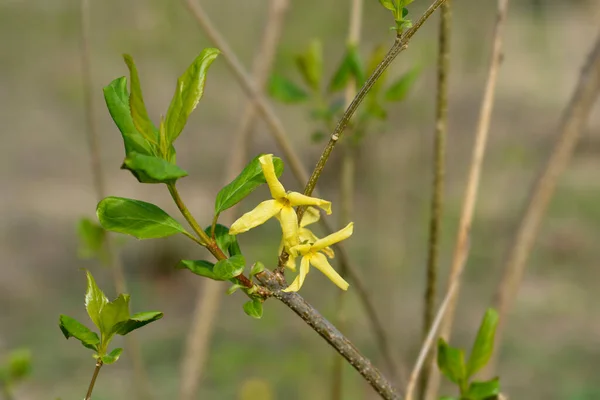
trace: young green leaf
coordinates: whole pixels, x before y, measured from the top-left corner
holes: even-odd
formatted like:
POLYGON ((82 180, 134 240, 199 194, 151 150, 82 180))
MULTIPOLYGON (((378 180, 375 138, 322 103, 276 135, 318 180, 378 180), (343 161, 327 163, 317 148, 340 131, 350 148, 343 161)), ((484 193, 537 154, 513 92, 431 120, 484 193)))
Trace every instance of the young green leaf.
POLYGON ((122 168, 131 171, 138 181, 142 183, 170 183, 174 182, 178 179, 187 176, 187 172, 175 165, 161 158, 139 154, 135 152, 130 152, 124 162, 122 168))
POLYGON ((420 73, 420 68, 413 68, 402 76, 388 88, 384 96, 385 100, 392 102, 398 102, 404 100, 407 96, 410 90, 414 85, 420 73))
POLYGON ((113 329, 115 333, 123 336, 126 335, 132 331, 140 328, 163 317, 163 312, 140 312, 142 313, 137 313, 131 316, 125 321, 120 322, 115 325, 113 329))
POLYGON ((87 288, 85 296, 85 303, 86 309, 90 318, 99 329, 102 329, 101 314, 104 307, 109 301, 105 295, 96 284, 95 280, 90 272, 86 270, 87 284, 87 288))
POLYGON ((106 364, 112 364, 118 360, 123 350, 122 348, 116 348, 109 353, 100 357, 103 363, 106 364))
POLYGON ((121 77, 114 80, 107 86, 103 89, 105 101, 110 114, 113 120, 120 131, 123 137, 126 154, 134 151, 141 154, 150 155, 157 155, 157 150, 155 145, 149 141, 136 129, 131 113, 129 103, 129 95, 127 91, 127 81, 125 77, 121 77))
POLYGON ((100 225, 88 218, 83 218, 79 220, 77 229, 79 240, 78 257, 86 259, 97 257, 104 260, 105 256, 103 249, 106 233, 104 229, 100 225))
POLYGON ((168 110, 165 121, 165 126, 167 138, 169 145, 173 143, 180 134, 187 122, 189 116, 196 107, 203 95, 206 78, 209 67, 220 53, 219 49, 211 48, 205 48, 177 81, 177 86, 168 110))
MULTIPOLYGON (((214 233, 215 235, 215 239, 219 248, 225 253, 229 254, 229 256, 237 255, 241 254, 241 253, 237 239, 237 236, 231 235, 229 233, 229 228, 221 224, 216 224, 214 233)), ((207 227, 205 231, 207 235, 211 236, 212 232, 212 227, 207 227)))
POLYGON ((473 375, 487 364, 492 354, 494 346, 494 338, 499 319, 498 313, 493 309, 489 308, 486 312, 481 324, 471 352, 467 366, 467 376, 469 377, 473 375))
POLYGON ((438 352, 437 363, 440 370, 445 376, 453 382, 460 385, 465 381, 466 377, 464 354, 463 350, 451 347, 447 344, 443 338, 440 338, 438 342, 438 352))
POLYGON ((131 235, 139 239, 161 238, 185 232, 181 224, 168 215, 165 211, 152 204, 137 200, 117 197, 107 197, 100 202, 97 207, 97 215, 101 225, 107 230, 131 235))
POLYGON ((103 307, 100 320, 101 324, 100 328, 103 348, 106 348, 115 333, 115 329, 118 324, 129 319, 129 306, 130 296, 126 294, 120 294, 116 299, 108 303, 103 307))
MULTIPOLYGON (((259 160, 260 155, 253 159, 233 181, 221 189, 217 195, 215 202, 215 214, 219 214, 223 211, 233 206, 247 196, 259 186, 266 183, 259 160)), ((283 169, 283 163, 279 157, 273 157, 273 161, 277 177, 281 176, 283 169)))
POLYGON ((32 360, 31 352, 29 349, 23 348, 11 351, 8 357, 8 370, 11 382, 17 381, 22 379, 29 375, 31 371, 32 367, 31 358, 32 360))
POLYGON ((497 377, 491 380, 482 382, 475 381, 470 384, 467 394, 467 398, 470 400, 484 400, 494 398, 500 394, 499 378, 497 377))
POLYGON ((233 284, 232 286, 227 289, 226 294, 230 295, 234 293, 239 289, 241 289, 245 287, 239 284, 233 284))
POLYGON ((138 72, 132 57, 127 54, 123 54, 124 60, 130 72, 130 89, 131 93, 129 99, 129 104, 133 121, 134 124, 138 132, 142 134, 146 140, 156 146, 158 143, 158 131, 150 119, 144 103, 138 72))
POLYGON ((98 351, 98 346, 100 343, 100 339, 97 334, 73 318, 64 315, 60 315, 59 320, 59 326, 66 339, 73 337, 78 340, 87 348, 98 351))
POLYGON ((355 79, 357 87, 361 87, 365 81, 365 73, 360 58, 357 47, 353 45, 349 45, 345 55, 340 65, 334 75, 329 85, 329 92, 336 92, 345 89, 351 77, 355 79))
POLYGON ((213 271, 218 280, 228 280, 233 278, 243 273, 245 266, 245 258, 241 255, 236 255, 224 260, 219 260, 215 265, 213 271))
POLYGON ((250 276, 250 279, 256 275, 264 271, 265 269, 265 267, 263 263, 259 261, 252 266, 249 276, 250 276))
POLYGON ((297 57, 297 65, 307 85, 316 92, 318 92, 320 87, 323 69, 323 63, 322 54, 323 50, 321 40, 315 39, 310 44, 305 53, 297 57))
POLYGON ((271 97, 283 103, 298 103, 306 101, 309 99, 308 93, 291 81, 280 75, 274 74, 269 78, 268 88, 268 92, 271 97))
POLYGON ((394 11, 396 10, 396 6, 394 4, 392 0, 379 0, 382 6, 389 10, 394 11))
POLYGON ((213 271, 214 267, 214 263, 204 260, 182 260, 177 264, 176 268, 181 269, 187 269, 195 274, 215 280, 219 280, 213 271))
POLYGON ((243 307, 244 312, 248 315, 254 318, 259 319, 262 317, 263 313, 263 309, 262 302, 258 299, 252 299, 244 304, 243 307))

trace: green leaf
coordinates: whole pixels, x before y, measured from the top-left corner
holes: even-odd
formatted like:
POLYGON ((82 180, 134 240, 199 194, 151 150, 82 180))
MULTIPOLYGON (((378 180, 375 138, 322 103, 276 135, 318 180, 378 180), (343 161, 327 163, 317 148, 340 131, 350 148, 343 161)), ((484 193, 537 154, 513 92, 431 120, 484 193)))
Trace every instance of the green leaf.
MULTIPOLYGON (((233 181, 221 189, 217 195, 215 203, 215 214, 219 214, 223 211, 233 206, 247 196, 259 186, 266 183, 259 160, 260 155, 253 159, 233 181)), ((276 174, 279 178, 283 171, 283 163, 279 157, 273 157, 273 161, 276 174)))
POLYGON ((473 400, 483 400, 491 398, 494 398, 500 394, 500 389, 499 378, 497 377, 491 380, 482 382, 475 381, 470 384, 467 394, 468 399, 473 400))
POLYGON ((247 302, 243 305, 243 309, 246 314, 254 318, 259 319, 262 317, 263 313, 263 309, 262 302, 258 299, 254 299, 247 302))
POLYGON ((323 50, 321 41, 317 39, 313 39, 305 53, 297 57, 296 61, 299 69, 307 85, 316 92, 318 92, 321 83, 323 70, 323 61, 322 56, 323 50))
POLYGON ((97 257, 103 260, 106 259, 106 255, 104 251, 104 244, 106 233, 104 229, 100 225, 88 218, 83 218, 79 220, 77 229, 79 240, 78 257, 86 259, 97 257))
POLYGON ((32 365, 31 360, 32 358, 30 349, 22 348, 11 351, 8 357, 8 370, 11 381, 17 381, 22 379, 26 377, 31 373, 32 365))
POLYGON ((441 372, 449 379, 453 382, 460 385, 463 383, 466 378, 464 355, 463 350, 451 347, 447 344, 443 338, 440 338, 438 342, 438 353, 437 362, 441 372))
POLYGON ((161 158, 141 154, 134 152, 127 155, 122 168, 131 171, 138 181, 142 183, 170 183, 174 182, 178 179, 187 176, 187 172, 175 165, 161 158))
POLYGON ((229 288, 227 289, 226 293, 229 295, 233 294, 235 292, 239 289, 241 289, 245 287, 239 284, 234 284, 229 288))
POLYGON ((410 90, 413 86, 417 79, 420 73, 420 68, 413 68, 402 76, 388 88, 386 92, 384 97, 386 101, 394 102, 398 102, 404 100, 407 96, 410 90))
POLYGON ((392 0, 379 0, 382 6, 389 10, 394 11, 396 10, 396 6, 394 4, 392 0))
POLYGON ((112 364, 118 360, 123 350, 122 348, 116 348, 107 354, 102 356, 101 359, 104 364, 112 364))
POLYGON ((265 267, 263 263, 259 261, 252 266, 249 276, 250 276, 250 279, 256 275, 264 271, 265 269, 265 267))
POLYGON ((73 337, 78 340, 87 348, 98 351, 98 346, 100 343, 100 339, 97 334, 73 318, 64 315, 60 315, 59 322, 59 326, 66 339, 73 337))
MULTIPOLYGON (((229 233, 229 228, 221 224, 215 224, 215 239, 219 248, 225 253, 229 254, 229 256, 237 255, 241 254, 241 253, 237 239, 237 236, 231 235, 229 233)), ((212 233, 212 227, 206 227, 205 233, 210 237, 212 233)))
POLYGON ((203 95, 208 69, 220 52, 217 48, 205 48, 177 81, 177 86, 168 110, 165 121, 165 125, 167 140, 170 146, 180 134, 187 122, 189 116, 196 107, 203 95))
POLYGON ((127 91, 127 80, 124 76, 114 80, 107 86, 103 89, 105 101, 110 114, 113 120, 120 131, 123 137, 126 154, 133 152, 148 155, 157 155, 157 148, 149 141, 136 129, 131 113, 129 103, 129 95, 127 91))
POLYGON ((336 92, 345 89, 350 79, 354 77, 356 87, 361 87, 365 81, 365 73, 360 58, 357 47, 354 45, 348 45, 346 53, 340 65, 334 75, 329 86, 329 92, 336 92))
POLYGON ((116 299, 104 306, 101 313, 101 328, 100 326, 103 349, 106 349, 111 339, 116 332, 116 328, 118 324, 129 319, 129 306, 130 296, 126 294, 120 294, 116 299))
POLYGON ((152 204, 137 200, 117 197, 107 197, 100 202, 97 207, 97 215, 101 225, 107 230, 131 235, 139 239, 161 238, 185 232, 184 228, 164 211, 158 207, 152 204))
POLYGON ((486 365, 490 358, 494 349, 494 342, 495 334, 499 319, 498 313, 493 309, 489 308, 486 312, 481 324, 471 352, 467 366, 467 376, 470 377, 486 365))
POLYGON ((309 99, 308 93, 291 81, 280 75, 274 74, 269 78, 268 88, 268 92, 271 97, 283 103, 298 103, 303 102, 309 99))
POLYGON ((137 131, 143 135, 146 140, 156 146, 158 143, 158 131, 150 119, 144 103, 138 72, 132 57, 124 53, 123 58, 130 72, 130 87, 131 93, 129 99, 129 103, 132 119, 137 131))
POLYGON ((102 325, 101 316, 102 310, 109 301, 103 292, 99 288, 96 283, 91 273, 86 270, 87 284, 87 288, 85 296, 85 303, 86 309, 90 318, 98 328, 102 330, 102 325))
POLYGON ((132 331, 140 328, 163 317, 163 312, 141 312, 133 315, 127 320, 118 323, 114 328, 115 333, 123 336, 126 335, 132 331))
POLYGON ((227 259, 218 261, 215 265, 213 271, 218 280, 228 280, 233 278, 243 273, 245 266, 245 258, 241 255, 235 255, 227 259))
POLYGON ((176 268, 181 269, 189 269, 192 273, 215 280, 220 280, 215 274, 213 270, 215 265, 211 262, 204 260, 182 260, 177 264, 176 268))

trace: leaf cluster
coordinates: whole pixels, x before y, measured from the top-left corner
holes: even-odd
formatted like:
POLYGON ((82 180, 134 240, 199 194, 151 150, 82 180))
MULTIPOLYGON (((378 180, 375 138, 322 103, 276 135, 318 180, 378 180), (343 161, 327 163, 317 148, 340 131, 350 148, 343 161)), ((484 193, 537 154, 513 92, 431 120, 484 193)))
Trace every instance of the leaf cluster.
POLYGON ((460 393, 460 397, 444 397, 441 399, 450 400, 483 400, 494 399, 500 392, 499 378, 497 377, 487 381, 469 381, 473 376, 487 364, 491 357, 494 346, 494 339, 499 317, 497 312, 493 309, 488 309, 485 314, 474 342, 469 359, 465 362, 465 350, 450 346, 442 337, 438 342, 438 348, 437 365, 443 375, 458 386, 460 393))
POLYGON ((409 12, 406 7, 415 0, 379 0, 380 4, 384 7, 392 12, 394 19, 396 23, 396 26, 390 29, 396 30, 398 35, 402 34, 405 29, 412 27, 412 21, 406 18, 409 12))

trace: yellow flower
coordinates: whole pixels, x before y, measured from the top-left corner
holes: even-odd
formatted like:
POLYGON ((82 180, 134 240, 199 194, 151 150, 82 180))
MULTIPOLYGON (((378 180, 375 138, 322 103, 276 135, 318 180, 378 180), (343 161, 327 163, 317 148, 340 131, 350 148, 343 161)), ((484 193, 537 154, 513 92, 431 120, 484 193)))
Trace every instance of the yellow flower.
POLYGON ((318 269, 330 279, 334 283, 343 290, 347 290, 349 285, 333 268, 328 262, 326 257, 321 252, 328 247, 334 244, 346 239, 352 235, 353 231, 353 223, 349 223, 346 227, 324 238, 316 240, 313 244, 300 244, 290 248, 291 254, 295 257, 302 256, 299 274, 288 288, 285 289, 284 292, 296 292, 301 288, 308 273, 311 265, 318 269))
POLYGON ((273 199, 262 202, 253 210, 245 214, 232 224, 229 233, 233 236, 247 231, 266 222, 270 218, 277 216, 281 224, 284 242, 288 249, 298 244, 298 221, 296 213, 293 207, 298 206, 317 206, 325 210, 327 214, 331 214, 331 203, 328 201, 307 196, 297 192, 286 192, 284 187, 277 178, 273 163, 272 154, 260 156, 259 160, 266 181, 269 187, 273 199))
MULTIPOLYGON (((305 227, 320 220, 320 213, 315 207, 308 207, 305 212, 298 229, 299 244, 305 244, 307 243, 314 244, 318 239, 314 233, 305 227)), ((286 267, 295 272, 296 270, 296 264, 295 260, 296 258, 290 253, 286 267)), ((334 258, 334 252, 329 246, 321 250, 330 258, 334 258)), ((284 249, 284 241, 282 238, 278 252, 280 255, 284 249)))

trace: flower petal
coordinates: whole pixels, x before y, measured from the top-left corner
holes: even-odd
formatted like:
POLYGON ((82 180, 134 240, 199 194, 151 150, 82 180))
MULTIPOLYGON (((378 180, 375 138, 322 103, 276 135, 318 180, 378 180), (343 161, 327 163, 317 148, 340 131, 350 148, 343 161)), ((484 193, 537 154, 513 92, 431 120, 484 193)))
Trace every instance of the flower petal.
POLYGON ((318 239, 314 233, 310 230, 307 228, 300 227, 298 231, 299 241, 301 243, 307 243, 311 244, 315 243, 318 239))
POLYGON ((294 272, 296 271, 296 257, 289 255, 288 260, 284 266, 294 272))
POLYGON ((304 215, 300 223, 300 227, 304 227, 308 225, 312 224, 320 220, 320 214, 319 210, 313 207, 308 207, 305 211, 304 215))
POLYGON ((314 243, 312 247, 313 251, 320 251, 327 247, 346 239, 352 235, 353 231, 353 221, 346 226, 346 227, 323 238, 318 240, 314 243))
POLYGON ((335 254, 332 248, 331 247, 327 247, 321 250, 328 258, 333 259, 335 256, 335 254))
POLYGON ((266 181, 269 187, 271 194, 274 199, 278 199, 286 196, 286 193, 285 189, 278 179, 275 171, 272 157, 272 153, 259 157, 259 161, 266 181))
POLYGON ((333 268, 329 263, 324 255, 320 253, 316 253, 310 257, 310 262, 314 267, 318 269, 332 281, 336 285, 343 290, 348 290, 349 285, 333 268))
POLYGON ((307 244, 303 244, 295 246, 294 246, 289 249, 291 255, 295 256, 293 257, 298 257, 299 255, 303 255, 303 256, 309 253, 311 249, 311 245, 307 244))
POLYGON ((303 257, 301 261, 300 269, 299 273, 295 279, 289 287, 285 289, 284 288, 283 292, 297 292, 301 288, 308 273, 310 269, 309 257, 303 257))
POLYGON ((321 199, 307 196, 297 192, 290 192, 287 194, 287 198, 292 206, 317 206, 325 210, 328 215, 331 214, 331 202, 321 199))
POLYGON ((281 225, 285 247, 290 248, 299 244, 298 239, 298 221, 296 213, 294 209, 290 206, 283 206, 281 209, 280 218, 279 218, 281 225))
POLYGON ((275 200, 268 200, 262 202, 250 212, 246 213, 232 224, 229 231, 230 235, 236 235, 247 231, 257 226, 262 224, 280 212, 282 207, 281 203, 275 200))

